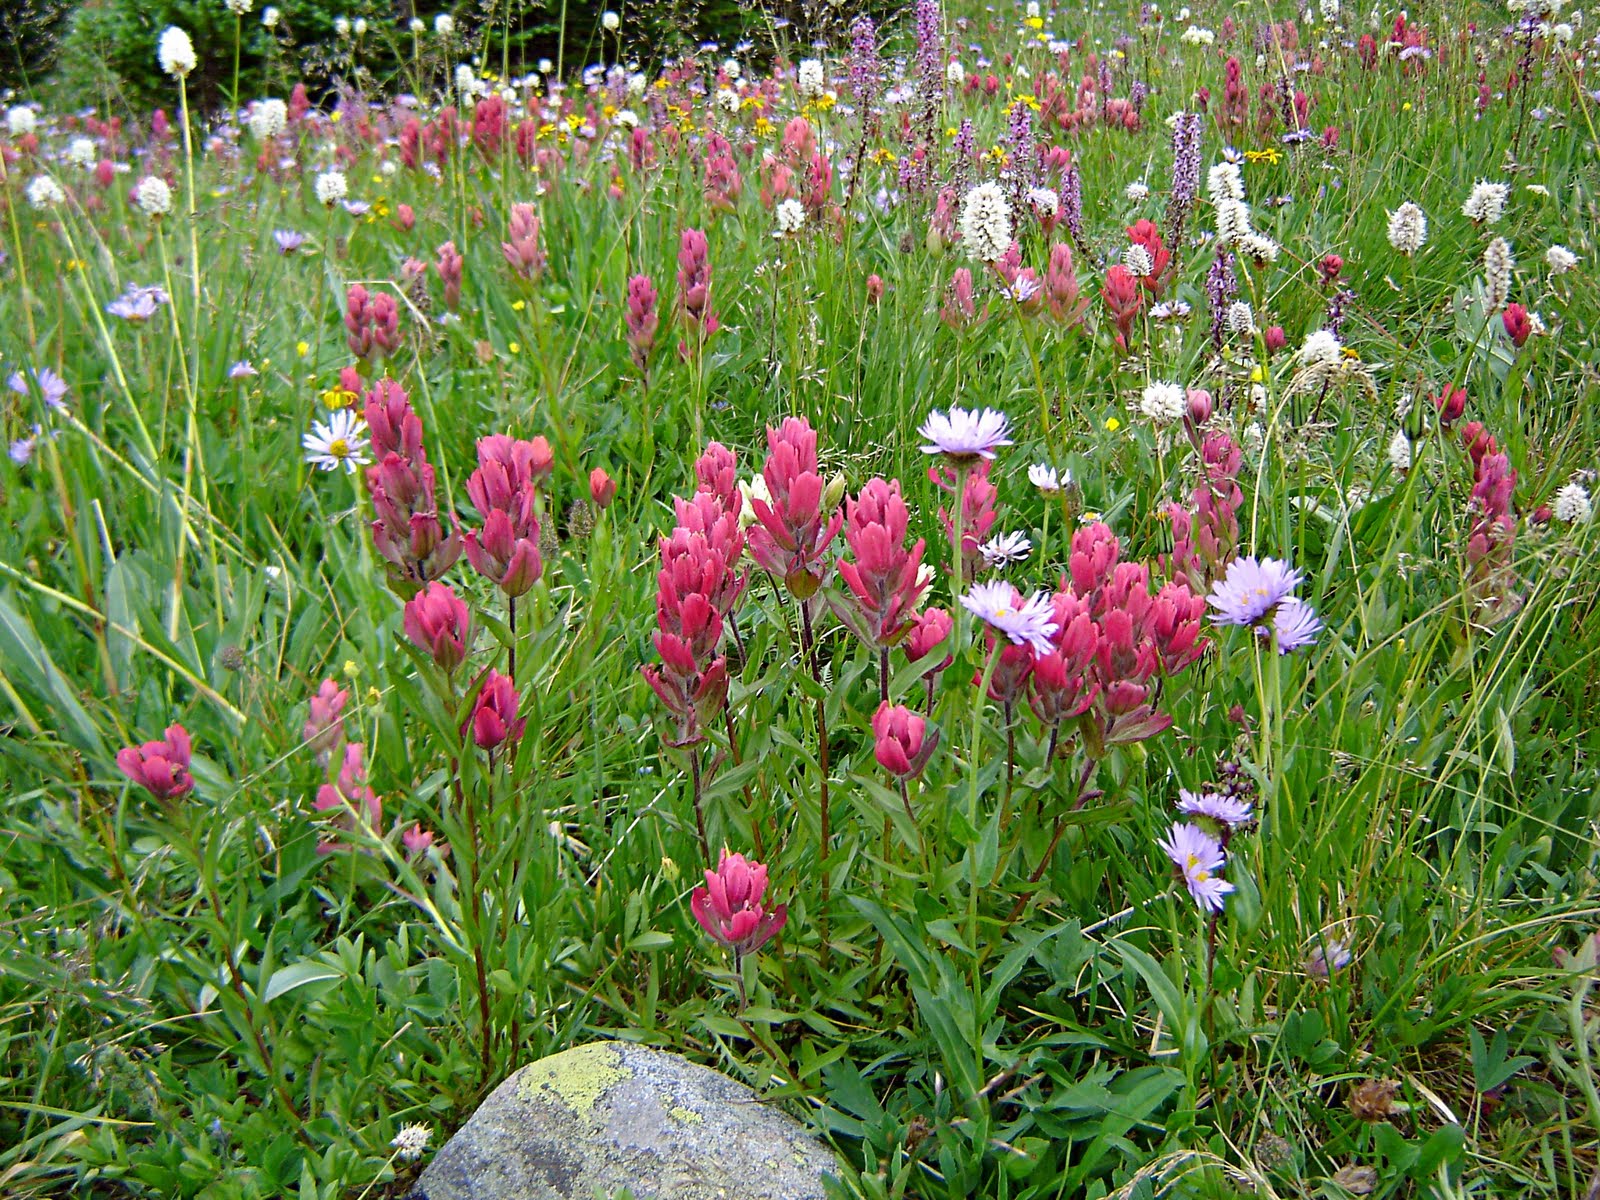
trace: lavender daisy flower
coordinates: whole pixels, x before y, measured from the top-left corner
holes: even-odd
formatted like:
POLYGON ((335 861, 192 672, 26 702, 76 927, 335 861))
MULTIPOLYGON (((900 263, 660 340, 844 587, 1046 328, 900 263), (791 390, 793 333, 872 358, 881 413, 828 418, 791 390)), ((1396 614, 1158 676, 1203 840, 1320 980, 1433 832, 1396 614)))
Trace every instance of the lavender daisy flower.
POLYGON ((921 449, 927 454, 942 454, 954 462, 972 463, 981 458, 994 460, 996 448, 1012 445, 1007 418, 1003 413, 989 408, 968 410, 954 406, 947 412, 931 412, 917 432, 929 441, 921 449))
POLYGON ((1186 789, 1180 789, 1179 811, 1187 815, 1206 818, 1234 830, 1249 821, 1252 816, 1252 806, 1249 801, 1237 797, 1215 792, 1194 793, 1186 789))
POLYGON ((367 214, 370 210, 371 206, 369 202, 345 200, 341 202, 343 207, 350 215, 359 217, 367 214))
POLYGON ((276 230, 273 234, 273 238, 280 252, 285 255, 292 253, 304 243, 305 235, 296 231, 288 230, 276 230))
POLYGON ((238 380, 257 376, 259 373, 248 360, 240 360, 231 367, 228 373, 229 380, 238 380))
POLYGON ((1353 961, 1353 956, 1346 941, 1342 939, 1330 939, 1320 942, 1309 951, 1305 963, 1306 973, 1314 977, 1327 978, 1334 972, 1344 969, 1353 961))
MULTIPOLYGON (((1296 596, 1288 596, 1279 603, 1272 616, 1272 630, 1276 635, 1277 648, 1280 654, 1286 654, 1313 644, 1318 633, 1322 628, 1322 622, 1310 605, 1296 596)), ((1261 634, 1266 637, 1267 630, 1263 627, 1261 634)))
POLYGON ((1244 626, 1253 625, 1293 592, 1303 576, 1284 560, 1246 556, 1230 562, 1224 579, 1215 582, 1207 603, 1218 612, 1215 618, 1219 623, 1244 626))
MULTIPOLYGON (((10 443, 8 451, 9 457, 13 463, 19 466, 27 465, 30 461, 35 447, 35 435, 18 439, 10 443)), ((37 434, 37 426, 34 433, 37 434)))
POLYGON ((122 295, 107 304, 106 311, 111 315, 135 323, 147 320, 153 315, 158 307, 169 302, 169 296, 162 288, 155 286, 129 285, 122 295))
POLYGON ((69 387, 62 378, 47 366, 34 371, 34 377, 39 387, 45 403, 48 408, 59 410, 65 409, 65 396, 69 387))
POLYGON ((1177 869, 1195 902, 1203 911, 1218 913, 1222 912, 1225 896, 1236 889, 1216 873, 1222 868, 1225 857, 1218 840, 1192 823, 1175 823, 1171 828, 1167 839, 1158 839, 1158 843, 1177 869))
POLYGON ((1051 620, 1053 609, 1049 596, 1042 590, 1026 601, 1011 584, 1002 581, 977 584, 960 599, 964 607, 1017 645, 1027 645, 1037 654, 1049 654, 1053 648, 1050 638, 1059 630, 1057 624, 1051 620))

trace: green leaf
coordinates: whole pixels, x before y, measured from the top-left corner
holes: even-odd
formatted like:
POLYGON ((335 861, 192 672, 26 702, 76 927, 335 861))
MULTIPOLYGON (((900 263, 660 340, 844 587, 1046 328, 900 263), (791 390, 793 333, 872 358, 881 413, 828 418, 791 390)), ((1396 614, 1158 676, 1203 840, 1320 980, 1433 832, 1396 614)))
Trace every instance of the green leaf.
POLYGON ((344 975, 340 969, 321 959, 307 959, 281 968, 272 974, 263 993, 263 999, 268 1002, 288 993, 309 985, 341 979, 344 975))

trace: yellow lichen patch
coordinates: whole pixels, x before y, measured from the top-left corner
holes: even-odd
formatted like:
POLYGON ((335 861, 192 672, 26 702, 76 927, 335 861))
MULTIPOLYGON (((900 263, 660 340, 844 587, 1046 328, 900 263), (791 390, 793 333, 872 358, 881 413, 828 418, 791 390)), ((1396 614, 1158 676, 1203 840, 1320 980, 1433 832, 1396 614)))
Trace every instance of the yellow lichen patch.
POLYGON ((703 1123, 704 1119, 702 1114, 683 1106, 674 1106, 669 1109, 670 1116, 681 1123, 703 1123))
POLYGON ((622 1053, 614 1046, 603 1043, 595 1043, 568 1050, 535 1063, 526 1069, 518 1086, 518 1097, 525 1100, 541 1095, 551 1096, 580 1116, 588 1117, 601 1097, 616 1083, 633 1075, 631 1069, 622 1065, 622 1053))

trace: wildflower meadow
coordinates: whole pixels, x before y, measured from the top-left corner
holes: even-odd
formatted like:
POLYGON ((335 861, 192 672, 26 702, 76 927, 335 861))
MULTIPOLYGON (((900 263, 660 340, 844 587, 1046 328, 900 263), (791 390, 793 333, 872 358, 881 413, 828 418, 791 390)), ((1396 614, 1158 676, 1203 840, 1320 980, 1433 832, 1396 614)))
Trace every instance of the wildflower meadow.
POLYGON ((156 107, 115 91, 85 103, 33 78, 0 108, 0 1117, 3 1196, 399 1197, 489 1091, 526 1062, 606 1038, 674 1051, 742 1081, 822 1138, 839 1162, 831 1193, 860 1198, 1594 1197, 1600 1189, 1597 599, 1600 24, 1565 0, 1384 5, 922 0, 903 8, 748 11, 715 42, 640 36, 637 12, 594 9, 550 59, 526 55, 497 4, 405 15, 356 3, 313 50, 278 9, 206 0, 217 12, 148 29, 156 107))

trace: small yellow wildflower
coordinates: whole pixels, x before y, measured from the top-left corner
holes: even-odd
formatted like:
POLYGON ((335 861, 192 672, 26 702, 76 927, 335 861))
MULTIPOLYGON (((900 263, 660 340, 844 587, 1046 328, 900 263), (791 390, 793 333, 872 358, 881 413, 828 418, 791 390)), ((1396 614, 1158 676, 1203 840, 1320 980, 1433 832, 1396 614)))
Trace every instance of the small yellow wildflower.
POLYGON ((1269 147, 1262 149, 1245 151, 1244 157, 1249 164, 1259 164, 1263 163, 1275 165, 1281 160, 1281 152, 1275 147, 1269 147))
POLYGON ((342 671, 345 676, 350 679, 354 679, 359 676, 360 672, 359 666, 354 659, 346 659, 342 666, 342 671))
POLYGON ((512 302, 512 309, 519 312, 524 310, 526 306, 526 301, 519 299, 512 302))
POLYGON ((324 406, 331 410, 338 410, 349 407, 355 403, 358 398, 355 392, 343 388, 337 385, 322 392, 321 398, 324 406))
POLYGON ((1114 416, 1108 419, 1105 424, 1105 428, 1111 432, 1116 432, 1121 426, 1121 420, 1114 416))
POLYGON ((521 350, 520 342, 513 341, 508 344, 508 351, 513 355, 519 355, 521 350))
POLYGON ((302 340, 297 342, 295 347, 297 356, 304 358, 309 352, 310 347, 308 342, 302 340))

